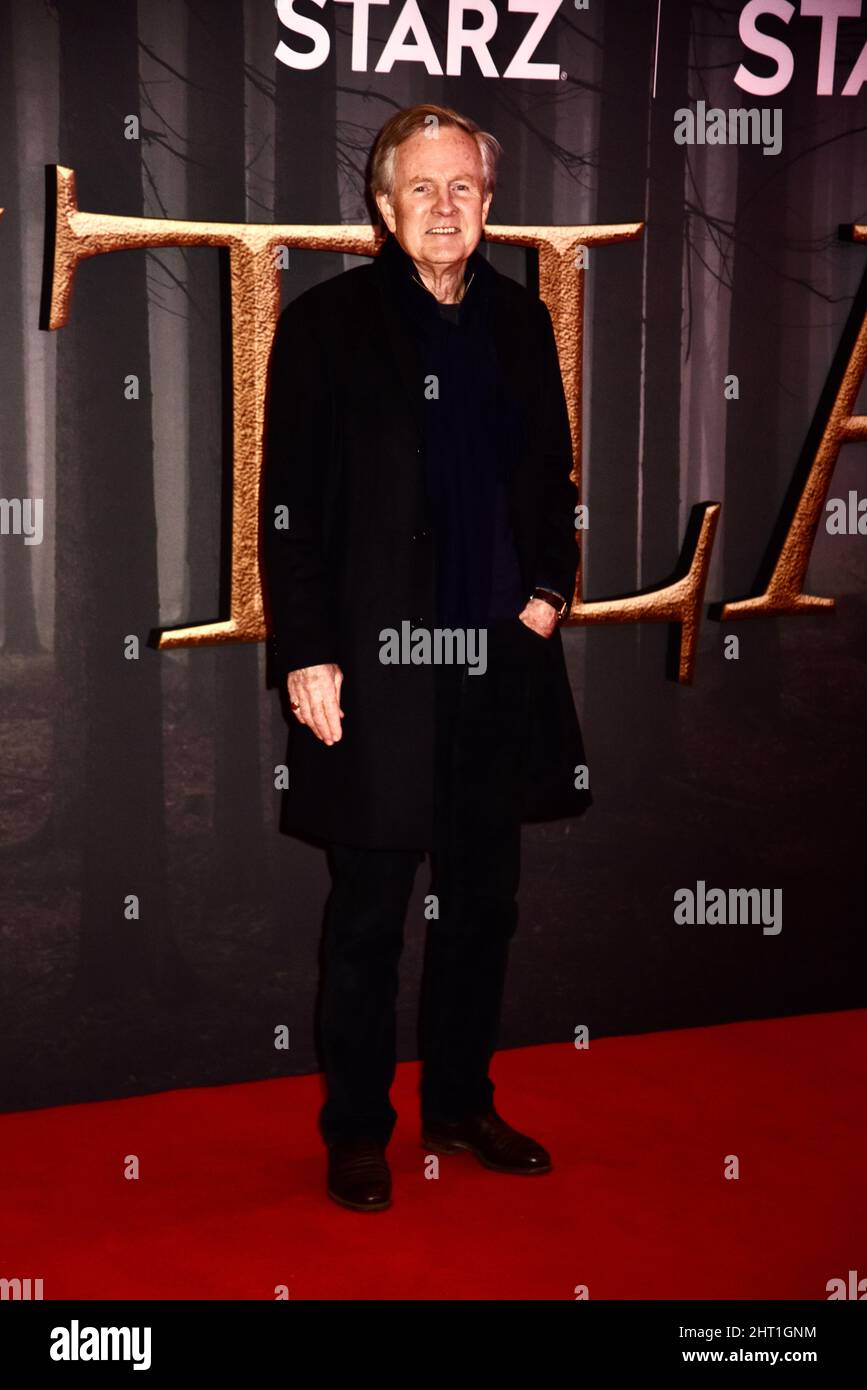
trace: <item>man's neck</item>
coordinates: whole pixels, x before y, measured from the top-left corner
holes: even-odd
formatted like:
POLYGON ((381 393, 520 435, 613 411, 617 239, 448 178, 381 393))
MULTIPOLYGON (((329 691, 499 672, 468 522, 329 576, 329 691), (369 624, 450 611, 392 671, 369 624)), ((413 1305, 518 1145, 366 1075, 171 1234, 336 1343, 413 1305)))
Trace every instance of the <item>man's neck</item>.
POLYGON ((418 278, 439 303, 448 304, 458 304, 462 301, 465 291, 464 275, 466 262, 462 262, 456 266, 421 266, 418 262, 414 262, 418 278))

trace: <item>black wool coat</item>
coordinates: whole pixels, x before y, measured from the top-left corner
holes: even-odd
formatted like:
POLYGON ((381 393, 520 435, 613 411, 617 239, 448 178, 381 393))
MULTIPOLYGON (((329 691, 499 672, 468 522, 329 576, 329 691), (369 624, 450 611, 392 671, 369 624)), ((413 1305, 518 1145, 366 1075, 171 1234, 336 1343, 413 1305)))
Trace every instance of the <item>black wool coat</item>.
MULTIPOLYGON (((261 559, 269 630, 269 667, 289 724, 288 777, 280 830, 314 839, 377 848, 429 848, 433 839, 434 667, 380 662, 381 630, 436 626, 434 540, 427 508, 423 456, 423 370, 384 264, 376 258, 303 293, 281 312, 272 347, 266 409, 261 559), (342 739, 328 747, 289 712, 285 677, 294 668, 335 661, 342 670, 342 739), (289 526, 274 526, 279 507, 289 526)), ((508 504, 526 596, 542 580, 571 597, 578 557, 568 418, 550 316, 544 302, 476 254, 472 261, 492 297, 492 330, 502 369, 526 422, 524 448, 512 471, 508 504)), ((522 820, 537 821, 581 814, 591 802, 590 793, 574 788, 575 767, 587 762, 563 655, 560 631, 555 629, 535 670, 522 820)))

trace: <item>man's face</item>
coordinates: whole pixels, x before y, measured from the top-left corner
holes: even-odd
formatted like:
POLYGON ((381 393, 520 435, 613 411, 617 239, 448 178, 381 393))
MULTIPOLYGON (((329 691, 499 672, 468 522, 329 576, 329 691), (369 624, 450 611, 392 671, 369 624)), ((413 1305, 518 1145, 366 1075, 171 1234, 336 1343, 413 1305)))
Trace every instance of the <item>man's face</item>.
POLYGON ((430 132, 421 130, 402 143, 395 152, 392 194, 379 193, 376 200, 384 221, 403 249, 414 261, 439 268, 464 263, 480 241, 492 195, 485 195, 482 161, 477 143, 469 133, 453 127, 434 127, 430 132))

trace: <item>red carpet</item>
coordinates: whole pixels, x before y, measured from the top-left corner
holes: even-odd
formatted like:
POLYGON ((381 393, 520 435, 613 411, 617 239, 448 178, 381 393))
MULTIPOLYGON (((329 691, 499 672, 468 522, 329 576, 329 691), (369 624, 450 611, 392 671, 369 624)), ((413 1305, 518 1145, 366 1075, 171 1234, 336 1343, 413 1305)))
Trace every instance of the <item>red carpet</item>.
POLYGON ((826 1299, 826 1281, 855 1269, 867 1277, 867 1136, 867 1012, 859 1011, 606 1039, 579 1053, 569 1044, 502 1052, 496 1058, 497 1103, 506 1120, 546 1142, 556 1167, 550 1175, 522 1178, 489 1173, 470 1155, 441 1159, 439 1180, 426 1180, 417 1129, 417 1064, 402 1065, 391 1096, 401 1116, 390 1149, 396 1204, 384 1214, 355 1214, 336 1207, 324 1195, 324 1151, 315 1124, 322 1089, 316 1076, 184 1091, 0 1116, 3 1227, 0 1277, 43 1278, 45 1298, 271 1299, 281 1283, 295 1299, 573 1299, 575 1285, 588 1284, 591 1299, 826 1299), (724 1180, 726 1155, 738 1155, 740 1180, 724 1180), (139 1181, 123 1178, 125 1157, 140 1159, 139 1181))

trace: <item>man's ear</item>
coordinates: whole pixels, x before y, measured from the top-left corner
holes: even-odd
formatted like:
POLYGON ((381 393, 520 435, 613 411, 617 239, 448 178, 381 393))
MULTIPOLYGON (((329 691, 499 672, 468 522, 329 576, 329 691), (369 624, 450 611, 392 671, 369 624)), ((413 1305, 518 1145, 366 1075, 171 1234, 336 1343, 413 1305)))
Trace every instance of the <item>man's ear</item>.
POLYGON ((381 216, 389 231, 394 234, 396 226, 396 220, 393 207, 388 195, 384 192, 378 192, 375 196, 375 200, 381 216))
POLYGON ((493 192, 491 192, 483 199, 481 211, 481 218, 483 227, 486 224, 488 213, 493 197, 493 192))

